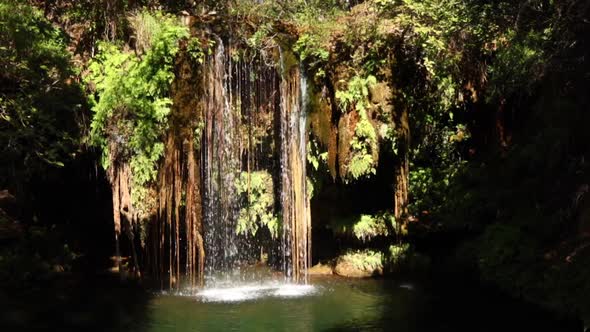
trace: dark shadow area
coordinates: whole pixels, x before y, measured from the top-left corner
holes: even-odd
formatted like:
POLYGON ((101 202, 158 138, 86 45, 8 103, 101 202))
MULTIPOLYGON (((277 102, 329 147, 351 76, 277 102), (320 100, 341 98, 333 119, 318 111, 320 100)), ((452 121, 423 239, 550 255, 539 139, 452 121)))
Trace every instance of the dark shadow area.
MULTIPOLYGON (((362 248, 369 245, 353 237, 337 234, 333 229, 334 225, 345 226, 350 229, 362 214, 371 215, 390 210, 393 203, 393 190, 395 162, 393 156, 385 151, 388 147, 380 150, 379 163, 375 174, 367 178, 345 183, 339 178, 335 180, 327 173, 315 175, 321 177, 310 203, 311 207, 312 233, 312 250, 313 264, 331 259, 347 248, 362 248)), ((380 238, 371 245, 381 246, 384 239, 380 238)))
POLYGON ((135 331, 147 321, 150 294, 137 284, 129 282, 122 282, 117 274, 97 276, 66 276, 55 280, 37 284, 25 290, 15 291, 8 289, 0 289, 0 324, 4 331, 34 331, 38 330, 61 331, 135 331))
POLYGON ((404 283, 383 281, 381 291, 384 295, 378 307, 382 309, 377 319, 365 320, 352 319, 323 331, 433 331, 452 332, 471 331, 476 332, 509 331, 583 331, 583 324, 578 318, 562 316, 517 299, 513 299, 493 288, 476 283, 445 281, 445 277, 433 283, 424 282, 424 286, 415 286, 411 283, 404 283))
POLYGON ((109 257, 114 255, 114 237, 111 190, 104 171, 96 161, 99 157, 92 151, 82 153, 63 168, 55 170, 46 177, 37 179, 33 186, 33 193, 29 196, 32 201, 31 210, 35 211, 37 219, 45 223, 48 227, 52 227, 61 234, 63 242, 68 245, 70 250, 77 254, 78 258, 72 267, 76 272, 89 272, 102 271, 110 267, 109 257))

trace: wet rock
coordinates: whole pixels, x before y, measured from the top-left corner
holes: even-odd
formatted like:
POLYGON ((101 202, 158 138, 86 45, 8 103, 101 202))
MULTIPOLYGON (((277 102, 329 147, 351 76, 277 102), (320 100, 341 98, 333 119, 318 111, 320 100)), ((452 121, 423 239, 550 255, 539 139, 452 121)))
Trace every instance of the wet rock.
POLYGON ((371 268, 367 269, 367 268, 360 267, 347 261, 339 261, 336 266, 334 270, 335 273, 340 276, 352 278, 367 278, 375 276, 379 276, 383 274, 382 268, 371 268))
POLYGON ((308 269, 308 274, 311 275, 332 275, 333 273, 332 267, 330 265, 318 263, 318 264, 308 269))
POLYGON ((348 166, 352 157, 351 154, 351 142, 354 136, 355 129, 359 119, 358 113, 355 111, 351 111, 341 116, 338 125, 338 163, 340 167, 339 172, 340 175, 345 177, 348 173, 348 166))

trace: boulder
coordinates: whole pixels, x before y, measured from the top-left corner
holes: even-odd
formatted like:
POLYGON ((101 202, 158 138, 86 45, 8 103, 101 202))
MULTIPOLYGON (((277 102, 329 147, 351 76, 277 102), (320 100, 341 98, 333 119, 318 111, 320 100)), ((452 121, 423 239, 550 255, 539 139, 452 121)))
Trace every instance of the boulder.
POLYGON ((339 257, 334 270, 335 274, 345 277, 356 278, 365 278, 384 275, 383 274, 382 254, 369 251, 362 251, 360 252, 348 253, 339 257))
POLYGON ((382 268, 368 269, 360 267, 347 261, 339 261, 336 266, 334 270, 335 274, 345 277, 352 278, 367 278, 376 276, 380 276, 383 273, 382 268))
POLYGON ((308 269, 308 274, 311 275, 332 275, 333 273, 332 267, 330 265, 318 263, 318 264, 308 269))

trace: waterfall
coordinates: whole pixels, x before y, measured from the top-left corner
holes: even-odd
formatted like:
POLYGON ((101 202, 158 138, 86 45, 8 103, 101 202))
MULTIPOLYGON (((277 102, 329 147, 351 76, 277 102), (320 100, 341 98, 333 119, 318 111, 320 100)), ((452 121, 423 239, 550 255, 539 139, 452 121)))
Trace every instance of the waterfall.
POLYGON ((204 126, 205 130, 202 142, 203 173, 204 223, 206 257, 206 272, 210 274, 215 271, 228 271, 233 268, 238 250, 235 238, 236 219, 239 208, 235 185, 240 170, 239 139, 240 118, 230 103, 231 72, 227 69, 227 54, 222 40, 218 37, 215 53, 209 56, 205 65, 204 82, 203 81, 205 102, 204 117, 204 126))
MULTIPOLYGON (((231 281, 244 265, 263 263, 283 271, 288 280, 307 281, 307 270, 311 262, 311 223, 306 170, 307 162, 308 82, 292 52, 278 45, 279 40, 262 48, 254 48, 246 44, 241 36, 236 40, 215 35, 211 30, 195 32, 196 40, 203 42, 201 53, 189 49, 188 41, 181 42, 174 68, 175 78, 171 84, 170 97, 173 101, 167 124, 168 128, 162 136, 163 156, 159 162, 157 178, 144 186, 134 188, 132 166, 120 141, 110 142, 108 177, 113 190, 113 214, 116 252, 119 257, 123 235, 132 260, 130 270, 139 277, 147 276, 153 285, 178 291, 186 287, 191 290, 204 286, 206 276, 208 286, 215 284, 219 275, 231 281)), ((117 257, 119 268, 124 267, 117 257)))
POLYGON ((244 45, 213 36, 216 45, 197 67, 188 54, 181 54, 177 62, 178 74, 172 86, 174 106, 165 140, 165 148, 157 183, 148 193, 154 200, 149 223, 143 238, 138 236, 142 251, 136 257, 131 224, 138 219, 136 210, 130 205, 129 166, 121 165, 112 174, 114 218, 118 224, 130 223, 125 234, 118 228, 116 241, 123 234, 131 240, 135 271, 145 271, 159 287, 180 291, 185 284, 191 291, 198 286, 214 286, 219 283, 239 281, 241 266, 264 262, 283 271, 287 280, 307 281, 306 271, 310 264, 311 240, 311 224, 306 172, 307 140, 307 80, 292 53, 279 48, 277 52, 263 54, 244 45), (250 183, 252 174, 264 175, 266 195, 265 215, 278 222, 278 228, 273 228, 250 215, 250 206, 260 193, 253 192, 250 183), (244 217, 253 230, 249 232, 239 232, 237 227, 244 217), (237 183, 247 178, 247 190, 238 189, 237 183))
POLYGON ((206 274, 213 283, 220 272, 228 278, 243 264, 251 261, 256 252, 274 252, 287 277, 296 281, 306 280, 306 271, 310 262, 310 214, 306 175, 307 117, 306 103, 307 97, 307 81, 298 66, 287 66, 281 49, 279 66, 270 64, 258 53, 244 54, 234 59, 232 52, 243 51, 232 45, 231 40, 226 44, 217 36, 215 52, 206 59, 203 72, 204 128, 202 143, 203 214, 206 256, 206 274), (241 172, 249 173, 263 171, 274 175, 278 192, 277 213, 282 216, 282 231, 276 245, 264 246, 259 236, 237 234, 236 229, 240 208, 250 208, 242 206, 236 187, 241 172))
POLYGON ((295 62, 285 59, 292 56, 281 49, 281 67, 282 77, 280 89, 281 95, 280 124, 280 132, 281 190, 281 200, 283 221, 282 244, 284 270, 288 278, 298 281, 302 280, 307 281, 307 269, 310 264, 311 240, 311 228, 309 202, 307 190, 306 163, 307 129, 307 80, 298 65, 288 65, 295 62))

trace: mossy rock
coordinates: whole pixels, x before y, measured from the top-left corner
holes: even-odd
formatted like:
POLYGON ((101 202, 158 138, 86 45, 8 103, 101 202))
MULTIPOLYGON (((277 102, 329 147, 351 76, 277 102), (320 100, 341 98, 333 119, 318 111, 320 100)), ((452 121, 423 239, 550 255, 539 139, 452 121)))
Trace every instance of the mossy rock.
POLYGON ((367 249, 353 251, 349 251, 336 259, 336 264, 334 268, 334 273, 343 277, 358 278, 363 278, 374 277, 404 273, 421 273, 429 270, 431 263, 429 257, 416 253, 408 244, 391 245, 385 253, 377 250, 367 249))
POLYGON ((383 256, 381 252, 377 252, 370 250, 362 250, 364 251, 349 252, 341 256, 337 259, 335 268, 334 269, 335 274, 345 277, 354 278, 365 278, 379 276, 383 276, 383 256))
POLYGON ((345 177, 348 172, 348 166, 350 162, 351 156, 351 145, 350 143, 354 135, 354 130, 358 121, 358 115, 356 111, 351 111, 340 118, 338 126, 338 163, 340 167, 339 171, 340 177, 345 177))
POLYGON ((379 83, 369 86, 370 96, 370 101, 374 104, 381 105, 385 105, 389 104, 389 101, 391 97, 391 90, 386 82, 379 82, 379 83))

